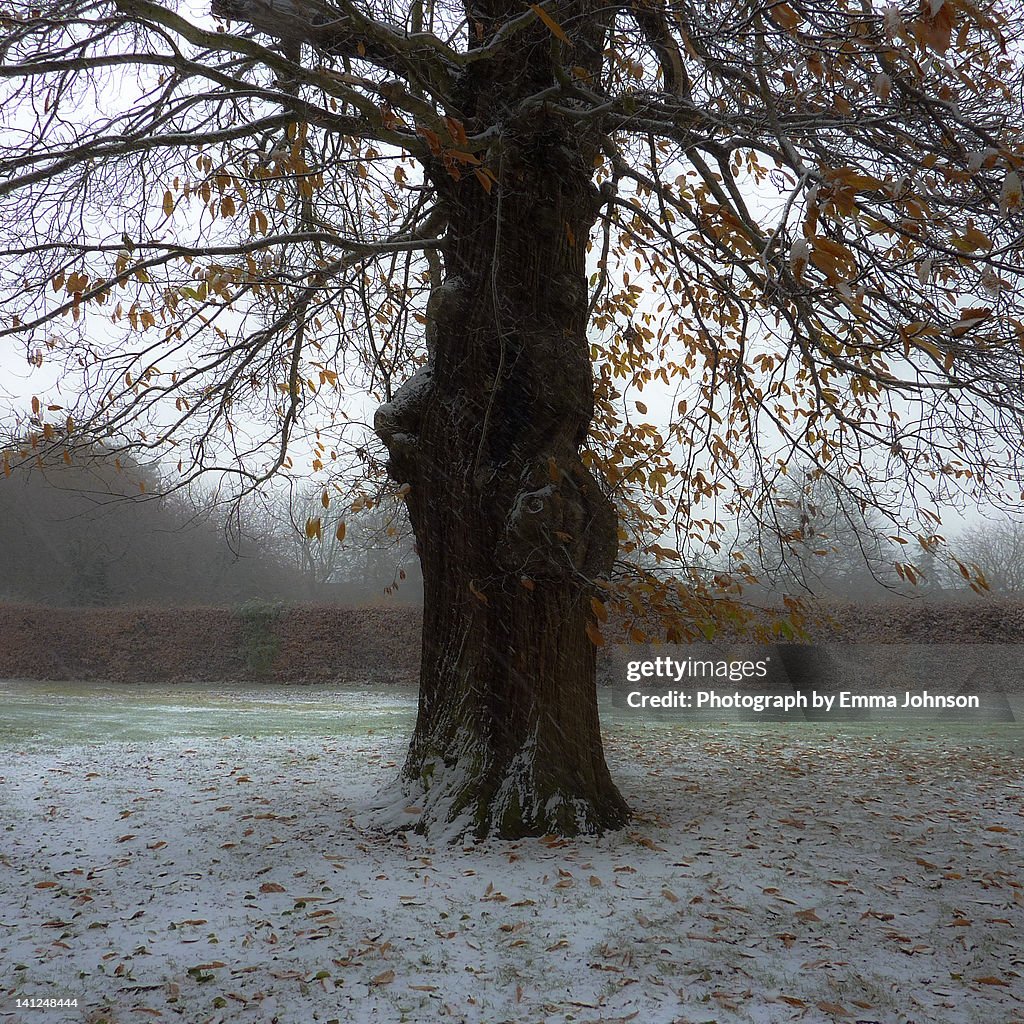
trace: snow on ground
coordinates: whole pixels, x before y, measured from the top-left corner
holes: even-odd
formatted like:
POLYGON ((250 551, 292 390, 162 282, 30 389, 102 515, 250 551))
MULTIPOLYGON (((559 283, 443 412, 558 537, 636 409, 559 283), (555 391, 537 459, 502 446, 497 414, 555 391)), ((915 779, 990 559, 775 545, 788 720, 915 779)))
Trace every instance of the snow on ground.
POLYGON ((395 776, 404 743, 397 729, 354 737, 171 739, 70 746, 20 743, 0 748, 0 985, 7 999, 0 1021, 373 1022, 760 1022, 883 1022, 887 1024, 1005 1024, 1024 1020, 1024 858, 1019 727, 993 726, 985 738, 770 724, 754 727, 612 729, 607 740, 612 770, 638 814, 627 832, 600 838, 436 847, 421 839, 361 830, 357 810, 395 776), (69 1013, 10 1010, 13 995, 78 997, 79 1010, 69 1013))

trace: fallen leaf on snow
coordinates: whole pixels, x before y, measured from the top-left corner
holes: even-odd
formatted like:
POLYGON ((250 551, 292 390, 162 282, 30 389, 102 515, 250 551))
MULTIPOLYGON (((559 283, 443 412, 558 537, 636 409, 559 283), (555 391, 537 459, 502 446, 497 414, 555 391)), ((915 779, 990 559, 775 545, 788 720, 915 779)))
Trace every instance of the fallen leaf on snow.
POLYGON ((825 1001, 821 1001, 816 1004, 817 1008, 834 1016, 838 1016, 847 1017, 851 1015, 849 1011, 845 1009, 842 1005, 825 1001))

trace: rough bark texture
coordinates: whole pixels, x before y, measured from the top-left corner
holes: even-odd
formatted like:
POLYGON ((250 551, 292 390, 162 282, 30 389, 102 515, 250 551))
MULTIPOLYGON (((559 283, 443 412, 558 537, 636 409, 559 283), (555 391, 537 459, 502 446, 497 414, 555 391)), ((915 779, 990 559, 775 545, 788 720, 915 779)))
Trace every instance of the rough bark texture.
MULTIPOLYGON (((587 336, 586 244, 599 207, 591 177, 596 145, 571 123, 538 106, 527 119, 505 120, 505 110, 552 83, 551 34, 542 25, 521 34, 509 55, 517 73, 487 64, 465 72, 459 109, 472 131, 489 124, 501 128, 486 161, 499 180, 489 194, 471 174, 455 180, 444 166, 428 169, 448 208, 444 277, 429 306, 429 363, 377 415, 376 428, 389 448, 392 477, 410 485, 408 504, 422 562, 425 603, 419 716, 404 774, 423 809, 423 825, 464 819, 476 833, 513 837, 531 834, 593 832, 621 826, 629 813, 607 770, 600 737, 595 684, 595 650, 585 631, 596 579, 609 572, 618 545, 615 513, 578 454, 593 412, 593 383, 587 336)), ((592 41, 577 41, 580 61, 600 60, 600 28, 592 41)), ((477 7, 473 13, 484 39, 501 21, 477 7)))

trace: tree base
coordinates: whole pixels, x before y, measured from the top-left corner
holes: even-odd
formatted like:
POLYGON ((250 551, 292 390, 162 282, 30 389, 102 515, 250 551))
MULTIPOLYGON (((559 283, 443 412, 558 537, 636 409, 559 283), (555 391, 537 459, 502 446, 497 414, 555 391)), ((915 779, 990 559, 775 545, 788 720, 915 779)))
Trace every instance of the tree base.
POLYGON ((623 828, 629 822, 629 807, 609 777, 601 785, 583 787, 564 778, 559 779, 538 764, 535 743, 527 743, 500 771, 487 766, 487 760, 479 746, 466 743, 462 756, 449 763, 436 759, 407 766, 398 780, 374 805, 373 823, 388 830, 410 830, 438 841, 481 840, 487 837, 508 840, 549 835, 567 837, 597 835, 623 828))

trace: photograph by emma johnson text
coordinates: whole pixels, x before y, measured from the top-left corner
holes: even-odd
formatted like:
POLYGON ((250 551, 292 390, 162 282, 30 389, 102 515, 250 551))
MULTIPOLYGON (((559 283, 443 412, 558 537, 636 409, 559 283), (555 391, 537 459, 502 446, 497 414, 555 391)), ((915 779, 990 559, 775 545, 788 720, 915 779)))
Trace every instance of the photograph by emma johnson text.
POLYGON ((965 720, 1015 721, 1024 710, 1021 698, 1024 649, 1013 645, 795 645, 698 645, 625 648, 612 668, 613 705, 627 712, 662 715, 834 719, 959 717, 965 720))

